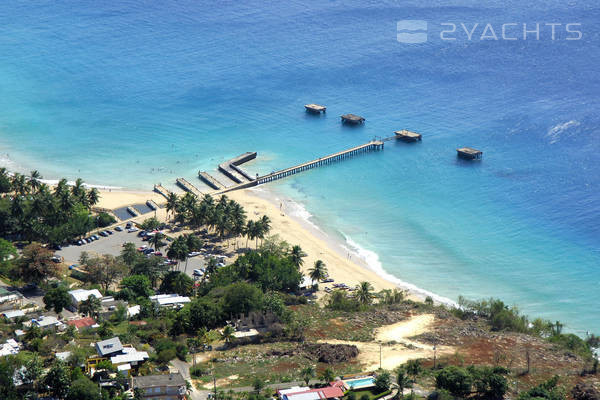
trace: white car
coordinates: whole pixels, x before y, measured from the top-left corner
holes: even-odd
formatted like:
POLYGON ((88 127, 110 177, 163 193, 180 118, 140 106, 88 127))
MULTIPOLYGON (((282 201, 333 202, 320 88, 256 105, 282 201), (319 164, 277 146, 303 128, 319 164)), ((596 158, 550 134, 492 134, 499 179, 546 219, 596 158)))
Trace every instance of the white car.
POLYGON ((129 233, 136 232, 140 229, 137 229, 139 228, 134 227, 130 228, 127 230, 129 233))
POLYGON ((188 255, 188 257, 193 257, 197 256, 201 254, 200 252, 190 252, 188 255))
POLYGON ((194 269, 193 271, 193 275, 196 276, 201 276, 205 273, 203 273, 202 270, 198 269, 194 269))

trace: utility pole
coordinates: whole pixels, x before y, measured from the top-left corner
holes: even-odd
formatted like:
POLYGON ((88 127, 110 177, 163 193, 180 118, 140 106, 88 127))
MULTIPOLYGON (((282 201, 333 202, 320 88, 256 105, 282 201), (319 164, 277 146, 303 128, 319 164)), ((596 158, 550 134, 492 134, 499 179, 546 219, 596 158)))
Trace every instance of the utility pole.
POLYGON ((434 343, 433 349, 434 353, 433 366, 433 368, 436 369, 436 353, 437 347, 434 343))
POLYGON ((383 344, 379 343, 380 351, 380 369, 382 369, 382 345, 383 344))

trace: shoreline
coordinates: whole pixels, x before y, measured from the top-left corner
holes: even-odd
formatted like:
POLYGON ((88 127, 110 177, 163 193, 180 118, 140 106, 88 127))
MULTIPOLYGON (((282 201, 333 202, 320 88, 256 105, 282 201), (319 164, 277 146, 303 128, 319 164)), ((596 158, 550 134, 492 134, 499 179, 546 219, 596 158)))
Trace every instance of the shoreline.
MULTIPOLYGON (((310 236, 323 244, 323 248, 335 253, 338 260, 343 260, 341 268, 346 273, 341 276, 349 276, 358 272, 373 284, 375 291, 395 288, 407 291, 408 297, 414 300, 422 301, 429 296, 438 304, 453 306, 458 305, 454 301, 421 288, 413 284, 404 281, 385 270, 381 264, 377 253, 362 247, 347 236, 343 232, 337 231, 344 240, 339 239, 328 233, 321 227, 309 219, 313 216, 306 210, 302 204, 281 194, 263 187, 258 187, 227 193, 228 197, 236 200, 246 208, 245 203, 262 203, 267 215, 273 220, 273 217, 286 218, 290 219, 304 235, 310 236), (278 209, 281 204, 281 213, 278 209)), ((280 230, 274 230, 272 234, 277 234, 284 239, 286 235, 282 235, 280 230)), ((338 282, 333 273, 330 268, 330 275, 338 282)), ((298 243, 302 248, 306 251, 302 243, 298 243)), ((297 244, 286 240, 292 245, 297 244)), ((310 267, 305 265, 304 270, 310 267)), ((332 266, 326 263, 328 268, 332 266)))

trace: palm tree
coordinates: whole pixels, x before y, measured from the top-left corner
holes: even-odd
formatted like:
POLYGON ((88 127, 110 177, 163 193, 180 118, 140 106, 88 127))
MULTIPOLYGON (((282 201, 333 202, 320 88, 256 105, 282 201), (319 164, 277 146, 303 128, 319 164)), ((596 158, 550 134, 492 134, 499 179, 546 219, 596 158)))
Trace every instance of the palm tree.
POLYGON ((250 239, 254 239, 254 234, 256 230, 255 227, 255 223, 253 220, 249 220, 246 225, 245 232, 246 237, 247 241, 246 244, 246 248, 248 248, 248 240, 250 239))
POLYGON ((314 264, 313 269, 312 267, 309 271, 309 276, 312 280, 314 282, 318 282, 326 278, 327 276, 327 268, 325 263, 321 260, 317 260, 314 264))
POLYGON ((173 192, 169 192, 169 193, 166 204, 166 208, 167 214, 169 213, 174 214, 177 208, 178 204, 178 198, 177 194, 173 192))
POLYGON ((93 207, 94 206, 99 202, 100 198, 99 192, 97 188, 92 188, 87 194, 87 203, 89 207, 93 207))
POLYGON ((80 302, 78 311, 82 314, 92 317, 96 316, 101 307, 101 303, 99 299, 92 295, 90 295, 87 299, 80 302))
POLYGON ((83 180, 79 177, 75 182, 71 190, 72 195, 80 202, 84 203, 86 198, 86 189, 85 189, 83 180))
POLYGON ((27 194, 28 190, 28 185, 25 176, 21 174, 17 173, 15 173, 12 178, 11 181, 12 186, 15 193, 19 195, 23 195, 27 194))
POLYGON ((305 381, 306 385, 308 385, 310 381, 310 379, 314 377, 315 375, 315 369, 312 365, 308 365, 300 371, 303 380, 305 381))
POLYGON ((226 325, 221 334, 221 337, 225 342, 228 345, 232 342, 235 337, 234 334, 235 331, 233 327, 229 325, 226 325))
POLYGON ((358 301, 363 305, 367 305, 371 303, 373 298, 373 292, 372 294, 373 289, 372 285, 368 281, 364 281, 357 284, 355 296, 358 301))
POLYGON ((330 368, 326 368, 322 373, 320 378, 323 382, 326 385, 335 380, 335 375, 332 369, 330 368))
POLYGON ((166 236, 160 232, 156 232, 151 238, 150 241, 155 249, 157 251, 158 251, 163 247, 167 244, 161 240, 166 236))
POLYGON ((29 186, 34 193, 37 192, 41 184, 40 179, 42 179, 42 177, 38 170, 34 170, 30 172, 29 186))
POLYGON ((291 260, 298 269, 300 269, 304 262, 303 258, 307 256, 307 254, 303 251, 299 245, 296 245, 292 247, 290 254, 290 258, 291 260))
POLYGON ((186 261, 188 256, 189 251, 187 243, 186 238, 182 236, 180 236, 173 241, 169 247, 167 252, 167 256, 171 259, 177 260, 179 265, 179 261, 186 261))
POLYGON ((202 276, 203 281, 208 277, 206 276, 211 276, 217 271, 218 263, 216 259, 217 258, 211 257, 208 262, 205 268, 205 271, 203 277, 202 276))
POLYGON ((399 367, 396 371, 396 382, 398 386, 398 394, 399 398, 402 398, 403 394, 404 388, 410 388, 413 382, 408 376, 405 369, 403 367, 399 367))

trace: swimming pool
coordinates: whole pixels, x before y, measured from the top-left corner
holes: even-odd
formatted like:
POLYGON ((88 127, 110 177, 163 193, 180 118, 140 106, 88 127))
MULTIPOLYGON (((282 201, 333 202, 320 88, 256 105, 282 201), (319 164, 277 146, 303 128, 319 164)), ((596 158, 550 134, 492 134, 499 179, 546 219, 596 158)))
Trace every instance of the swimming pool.
POLYGON ((365 378, 346 380, 344 381, 346 385, 347 385, 349 389, 353 389, 369 387, 374 386, 375 381, 375 377, 365 377, 365 378))

